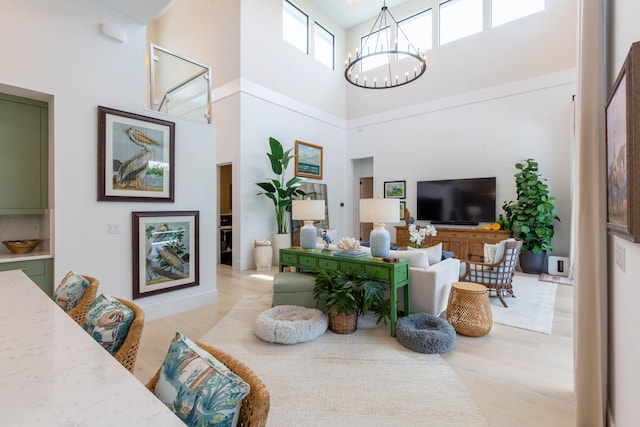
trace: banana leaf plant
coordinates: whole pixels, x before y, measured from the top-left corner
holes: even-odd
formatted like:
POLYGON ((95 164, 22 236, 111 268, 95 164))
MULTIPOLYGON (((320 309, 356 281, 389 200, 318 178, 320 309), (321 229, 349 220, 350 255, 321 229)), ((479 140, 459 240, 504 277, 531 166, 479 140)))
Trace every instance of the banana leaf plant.
POLYGON ((285 174, 290 161, 296 157, 291 153, 292 149, 284 151, 281 143, 271 136, 269 139, 270 150, 267 154, 275 177, 263 182, 255 183, 263 190, 257 195, 264 195, 270 199, 274 204, 277 226, 277 234, 288 234, 288 227, 292 204, 292 198, 295 196, 304 196, 307 194, 299 188, 301 183, 306 178, 294 177, 286 181, 285 174))

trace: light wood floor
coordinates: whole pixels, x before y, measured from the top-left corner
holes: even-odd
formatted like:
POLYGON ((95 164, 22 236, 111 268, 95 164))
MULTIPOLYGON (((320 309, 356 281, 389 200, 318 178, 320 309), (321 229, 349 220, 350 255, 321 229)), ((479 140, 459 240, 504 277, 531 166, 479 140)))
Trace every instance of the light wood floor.
MULTIPOLYGON (((490 334, 484 337, 472 338, 458 335, 454 349, 448 353, 442 355, 470 392, 473 399, 493 427, 539 427, 566 427, 575 425, 575 400, 573 388, 573 286, 558 285, 552 335, 548 335, 495 324, 490 334)), ((272 283, 269 279, 277 270, 266 273, 263 278, 252 270, 238 272, 225 265, 219 265, 217 277, 219 300, 216 304, 210 306, 146 323, 136 365, 135 376, 145 384, 161 364, 173 336, 177 330, 194 339, 199 339, 229 311, 240 297, 251 294, 260 295, 271 294, 272 283)))

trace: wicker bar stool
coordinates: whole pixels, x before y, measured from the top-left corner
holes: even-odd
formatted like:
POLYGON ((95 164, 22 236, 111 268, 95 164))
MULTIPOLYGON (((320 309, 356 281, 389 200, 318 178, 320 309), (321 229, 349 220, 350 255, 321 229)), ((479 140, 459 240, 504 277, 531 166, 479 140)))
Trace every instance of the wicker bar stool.
POLYGON ((447 321, 452 324, 457 333, 462 335, 476 337, 488 334, 492 328, 492 313, 487 292, 487 288, 483 285, 471 282, 457 282, 452 284, 446 313, 447 321))

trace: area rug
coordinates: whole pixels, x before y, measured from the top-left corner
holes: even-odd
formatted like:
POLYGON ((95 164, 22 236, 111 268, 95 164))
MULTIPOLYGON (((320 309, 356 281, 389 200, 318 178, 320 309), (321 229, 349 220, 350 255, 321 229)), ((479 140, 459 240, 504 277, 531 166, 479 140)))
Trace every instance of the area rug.
POLYGON ((573 279, 571 279, 567 277, 548 274, 544 273, 540 275, 539 280, 545 282, 550 282, 559 284, 568 285, 572 286, 574 284, 573 279))
POLYGON ((314 341, 292 345, 271 344, 261 340, 253 333, 256 316, 270 306, 271 297, 243 297, 232 310, 200 339, 205 342, 222 349, 245 363, 262 379, 270 393, 271 403, 267 426, 279 427, 296 426, 475 426, 488 426, 486 420, 457 376, 440 356, 417 353, 405 348, 390 334, 389 327, 369 325, 370 329, 361 326, 354 334, 338 335, 329 331, 314 341))
POLYGON ((557 289, 557 284, 548 282, 542 282, 538 280, 538 276, 521 273, 516 273, 513 280, 512 284, 516 298, 505 298, 508 308, 504 307, 498 298, 490 298, 493 318, 493 322, 505 325, 542 333, 551 334, 554 314, 555 297, 557 289))

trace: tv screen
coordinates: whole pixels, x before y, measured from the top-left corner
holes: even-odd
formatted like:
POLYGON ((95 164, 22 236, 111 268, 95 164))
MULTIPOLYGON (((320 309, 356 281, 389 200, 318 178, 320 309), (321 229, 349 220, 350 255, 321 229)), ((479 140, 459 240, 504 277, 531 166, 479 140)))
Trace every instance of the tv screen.
POLYGON ((476 225, 481 222, 494 222, 496 218, 496 177, 459 179, 417 182, 417 220, 427 220, 434 224, 476 225))

